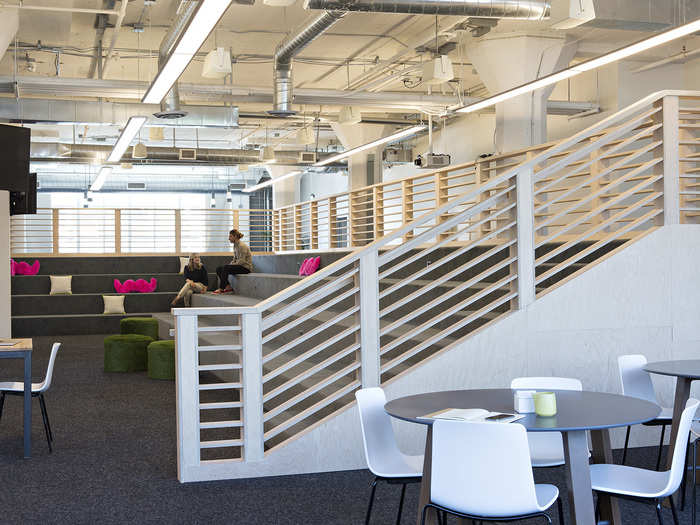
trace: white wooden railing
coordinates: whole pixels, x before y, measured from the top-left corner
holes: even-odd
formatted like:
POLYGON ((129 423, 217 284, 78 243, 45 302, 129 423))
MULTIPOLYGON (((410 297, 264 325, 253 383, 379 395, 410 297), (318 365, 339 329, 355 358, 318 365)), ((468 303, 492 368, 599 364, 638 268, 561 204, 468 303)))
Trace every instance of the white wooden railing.
POLYGON ((507 155, 486 166, 493 176, 480 176, 477 169, 474 184, 438 206, 251 308, 176 309, 179 480, 190 481, 232 477, 239 463, 260 461, 301 434, 352 404, 357 388, 383 385, 516 309, 523 308, 624 244, 662 225, 694 220, 700 211, 697 202, 699 147, 700 93, 666 92, 650 96, 568 139, 541 150, 520 152, 524 159, 498 166, 507 155), (215 371, 204 357, 212 349, 223 354, 218 363, 233 375, 213 379, 201 373, 215 371), (224 346, 204 343, 204 339, 220 330, 235 331, 224 346), (234 437, 221 436, 219 442, 203 435, 213 426, 229 429, 234 437), (217 410, 239 410, 234 417, 212 414, 217 410), (214 390, 221 398, 203 400, 203 392, 214 390), (208 450, 218 446, 221 453, 211 458, 208 450))

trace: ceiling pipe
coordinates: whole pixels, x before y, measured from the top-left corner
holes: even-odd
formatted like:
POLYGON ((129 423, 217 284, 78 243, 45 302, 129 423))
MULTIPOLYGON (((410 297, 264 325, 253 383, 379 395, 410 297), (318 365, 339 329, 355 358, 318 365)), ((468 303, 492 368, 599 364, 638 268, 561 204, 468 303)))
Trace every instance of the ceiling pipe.
POLYGON ((10 4, 6 2, 0 2, 0 8, 5 8, 27 10, 50 11, 57 12, 72 13, 118 15, 120 12, 112 9, 97 9, 87 8, 65 7, 46 6, 36 5, 14 4, 10 4))
POLYGON ((355 12, 375 12, 409 14, 455 16, 463 16, 483 18, 502 18, 538 21, 549 18, 551 7, 550 3, 544 0, 406 0, 390 0, 386 1, 366 0, 305 0, 304 9, 337 10, 355 12))
MULTIPOLYGON (((161 42, 159 49, 158 65, 161 70, 167 61, 169 55, 190 20, 194 15, 197 10, 198 2, 191 0, 185 0, 180 4, 175 20, 161 42)), ((180 108, 179 88, 178 82, 175 82, 160 104, 160 111, 153 114, 158 118, 171 119, 182 118, 188 114, 180 108)))
POLYGON ((327 11, 303 27, 294 35, 289 36, 276 48, 273 59, 273 79, 274 84, 273 95, 273 108, 269 113, 279 116, 286 116, 296 114, 292 107, 293 97, 293 85, 292 66, 293 58, 309 44, 330 28, 338 21, 345 16, 346 12, 338 11, 327 11))
MULTIPOLYGON (((101 72, 103 76, 109 64, 114 57, 114 52, 116 44, 127 10, 129 0, 121 0, 120 9, 112 32, 112 36, 109 49, 102 65, 101 72)), ((101 55, 98 60, 102 60, 101 55)))

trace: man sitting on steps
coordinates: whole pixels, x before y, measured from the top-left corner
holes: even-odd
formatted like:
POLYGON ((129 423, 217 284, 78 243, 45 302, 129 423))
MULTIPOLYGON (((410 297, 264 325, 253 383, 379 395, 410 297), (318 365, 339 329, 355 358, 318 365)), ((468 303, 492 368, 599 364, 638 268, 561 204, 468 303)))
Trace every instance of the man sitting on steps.
POLYGON ((251 272, 253 268, 252 263, 252 255, 249 247, 244 243, 240 241, 244 235, 236 229, 232 229, 229 234, 229 241, 234 245, 234 256, 232 260, 229 264, 223 266, 217 267, 216 272, 219 279, 219 288, 212 293, 216 294, 227 293, 232 293, 233 291, 229 282, 229 275, 242 274, 247 274, 251 272))

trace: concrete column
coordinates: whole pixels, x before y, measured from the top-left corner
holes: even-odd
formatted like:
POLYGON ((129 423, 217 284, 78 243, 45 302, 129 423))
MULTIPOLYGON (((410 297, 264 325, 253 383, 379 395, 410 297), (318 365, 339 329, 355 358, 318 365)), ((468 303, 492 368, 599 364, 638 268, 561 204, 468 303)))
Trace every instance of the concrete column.
MULTIPOLYGON (((374 149, 365 151, 352 156, 348 160, 348 189, 351 190, 378 183, 382 181, 382 156, 383 146, 374 149)), ((331 123, 332 128, 340 140, 344 148, 351 149, 388 135, 395 131, 394 126, 385 126, 374 124, 355 124, 349 125, 345 124, 331 123)))
MULTIPOLYGON (((567 41, 564 37, 547 34, 501 34, 479 39, 476 43, 467 48, 467 52, 479 75, 491 94, 502 92, 565 68, 574 57, 576 50, 576 44, 567 41)), ((554 87, 550 86, 496 105, 496 147, 498 152, 507 152, 546 142, 547 136, 546 103, 554 87)))
MULTIPOLYGON (((278 208, 299 202, 300 194, 300 181, 301 175, 288 178, 273 185, 273 207, 278 208)), ((270 165, 266 167, 272 179, 280 177, 294 171, 299 171, 298 167, 288 166, 280 166, 270 165)))
POLYGON ((4 261, 2 270, 0 270, 0 337, 6 338, 11 336, 11 290, 10 263, 11 254, 10 251, 10 226, 9 203, 9 191, 2 190, 0 193, 0 260, 4 261))

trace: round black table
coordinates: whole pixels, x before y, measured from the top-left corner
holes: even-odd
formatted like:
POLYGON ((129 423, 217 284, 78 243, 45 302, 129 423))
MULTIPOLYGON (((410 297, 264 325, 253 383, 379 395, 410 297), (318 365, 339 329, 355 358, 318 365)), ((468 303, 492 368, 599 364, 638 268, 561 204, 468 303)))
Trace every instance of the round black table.
POLYGON ((671 433, 667 455, 667 468, 670 468, 673 455, 680 417, 688 399, 690 398, 691 381, 700 379, 700 360, 672 360, 647 363, 644 370, 650 373, 676 377, 676 385, 673 410, 671 433))
MULTIPOLYGON (((657 417, 662 409, 656 404, 636 398, 614 394, 584 391, 556 391, 557 415, 550 417, 540 417, 530 413, 513 424, 522 424, 530 432, 562 432, 568 479, 571 514, 571 523, 592 525, 595 519, 589 465, 589 453, 587 431, 591 431, 591 437, 593 445, 592 459, 594 463, 612 463, 612 453, 608 429, 647 422, 657 417)), ((403 420, 428 426, 418 519, 419 524, 423 506, 430 500, 430 475, 432 444, 432 420, 421 417, 439 410, 449 408, 480 408, 492 411, 514 413, 513 391, 509 389, 483 389, 436 392, 402 397, 389 402, 385 406, 386 412, 393 417, 403 420)), ((601 493, 599 500, 600 519, 614 525, 622 523, 616 501, 601 493)))

